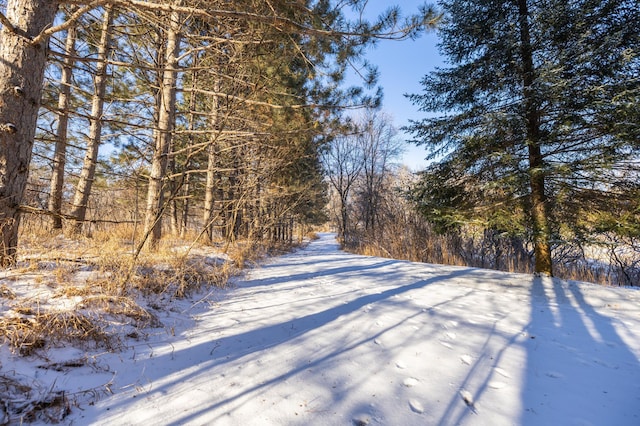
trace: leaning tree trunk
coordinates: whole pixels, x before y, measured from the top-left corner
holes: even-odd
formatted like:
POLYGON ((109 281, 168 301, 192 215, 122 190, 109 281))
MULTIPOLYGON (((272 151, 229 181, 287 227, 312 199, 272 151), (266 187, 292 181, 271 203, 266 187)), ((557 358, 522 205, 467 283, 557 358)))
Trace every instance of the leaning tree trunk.
POLYGON ((526 0, 519 0, 519 11, 521 46, 521 53, 523 64, 523 87, 524 109, 527 133, 526 137, 529 157, 529 172, 531 197, 531 213, 534 243, 535 263, 535 273, 552 276, 551 235, 548 216, 548 204, 545 193, 545 183, 544 160, 541 150, 540 121, 540 113, 538 103, 535 98, 534 88, 535 74, 529 26, 529 14, 526 0))
POLYGON ((73 231, 77 234, 81 232, 86 216, 88 202, 95 176, 98 154, 101 141, 102 123, 107 81, 107 62, 111 48, 111 38, 113 18, 113 11, 111 6, 107 6, 104 11, 102 29, 94 80, 94 92, 92 96, 92 105, 88 141, 82 170, 78 181, 73 201, 73 209, 71 214, 75 219, 73 231))
POLYGON ((2 28, 0 32, 0 266, 4 267, 15 264, 20 216, 19 207, 22 201, 27 181, 36 127, 37 115, 40 104, 47 50, 46 40, 35 44, 31 40, 52 24, 58 7, 58 2, 54 0, 7 0, 6 17, 2 15, 2 28))
MULTIPOLYGON (((157 130, 155 134, 155 147, 151 163, 146 207, 145 226, 146 246, 151 249, 156 249, 162 234, 162 216, 164 209, 163 185, 167 170, 169 150, 172 140, 172 134, 175 124, 177 68, 180 40, 179 32, 180 28, 179 13, 173 12, 170 17, 170 26, 167 36, 167 41, 165 51, 165 67, 162 73, 162 81, 159 96, 157 122, 157 130)), ((177 5, 182 3, 178 0, 177 5)))
POLYGON ((68 30, 66 38, 65 49, 66 56, 63 61, 61 73, 60 87, 60 91, 58 99, 58 125, 56 131, 56 138, 53 162, 53 172, 50 184, 50 194, 48 204, 49 211, 53 214, 52 225, 52 229, 62 229, 63 225, 62 220, 62 207, 64 176, 66 160, 67 138, 72 79, 75 51, 75 44, 77 36, 77 31, 75 26, 71 26, 68 30))

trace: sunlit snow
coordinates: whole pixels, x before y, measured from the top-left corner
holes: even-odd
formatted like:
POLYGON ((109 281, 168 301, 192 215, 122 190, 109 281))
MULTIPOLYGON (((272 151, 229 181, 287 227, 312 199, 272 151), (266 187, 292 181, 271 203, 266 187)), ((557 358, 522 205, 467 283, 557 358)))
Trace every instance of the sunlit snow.
POLYGON ((333 234, 321 234, 321 238, 295 253, 276 258, 255 269, 229 290, 210 293, 205 304, 200 298, 182 302, 160 319, 167 328, 143 342, 131 340, 131 346, 122 352, 96 354, 94 367, 61 372, 25 368, 18 374, 49 376, 55 388, 77 392, 109 383, 110 396, 101 393, 93 405, 80 403, 64 421, 71 424, 140 425, 628 425, 640 425, 640 291, 630 288, 612 288, 487 270, 424 264, 348 254, 339 250, 333 234))

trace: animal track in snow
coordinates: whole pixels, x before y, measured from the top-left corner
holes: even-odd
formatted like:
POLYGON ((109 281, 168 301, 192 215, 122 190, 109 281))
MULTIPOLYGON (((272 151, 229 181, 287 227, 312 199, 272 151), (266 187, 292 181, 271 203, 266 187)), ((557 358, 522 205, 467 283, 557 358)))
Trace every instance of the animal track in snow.
POLYGON ((460 358, 462 362, 468 365, 471 365, 473 360, 473 358, 469 355, 464 355, 460 358))
POLYGON ((397 361, 395 365, 396 365, 397 368, 401 369, 405 369, 407 368, 403 361, 397 361))
POLYGON ((511 377, 506 371, 501 368, 495 366, 494 371, 497 373, 506 378, 511 378, 511 377))
POLYGON ((565 377, 561 374, 561 373, 553 371, 550 371, 546 373, 546 376, 552 378, 557 379, 565 377))
POLYGON ((453 349, 453 346, 443 341, 439 341, 440 344, 445 347, 449 349, 453 349))
POLYGON ((413 387, 419 383, 419 380, 415 378, 411 377, 410 378, 406 378, 403 382, 403 385, 407 387, 413 387))
POLYGON ((424 408, 422 404, 418 401, 414 399, 410 399, 409 402, 410 409, 414 412, 420 414, 424 413, 424 408))
POLYGON ((488 383, 488 387, 494 389, 501 389, 505 387, 506 385, 506 383, 498 381, 492 381, 488 383))

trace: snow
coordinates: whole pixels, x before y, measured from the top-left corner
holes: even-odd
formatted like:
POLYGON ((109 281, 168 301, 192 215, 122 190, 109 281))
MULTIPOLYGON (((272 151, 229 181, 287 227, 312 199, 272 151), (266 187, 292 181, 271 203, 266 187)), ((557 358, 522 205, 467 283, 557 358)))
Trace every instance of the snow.
POLYGON ((0 352, 1 370, 36 379, 76 397, 65 424, 128 425, 509 425, 640 425, 640 292, 634 288, 615 288, 479 269, 423 264, 354 255, 340 251, 333 234, 321 234, 320 239, 293 253, 273 259, 251 271, 232 288, 181 301, 173 309, 158 315, 165 327, 151 331, 147 341, 130 340, 128 348, 118 353, 81 353, 69 347, 50 352, 50 363, 82 358, 92 361, 81 367, 33 368, 39 362, 0 352))

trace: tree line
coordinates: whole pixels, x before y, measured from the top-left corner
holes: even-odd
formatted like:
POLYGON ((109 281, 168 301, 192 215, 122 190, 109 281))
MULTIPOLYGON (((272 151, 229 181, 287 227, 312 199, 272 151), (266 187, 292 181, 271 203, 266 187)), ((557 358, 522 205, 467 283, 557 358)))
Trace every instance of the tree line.
MULTIPOLYGON (((640 278, 640 17, 636 0, 509 0, 441 0, 437 4, 444 17, 438 29, 440 51, 448 65, 426 75, 422 81, 423 92, 408 96, 427 118, 410 122, 405 128, 416 144, 426 147, 431 165, 410 179, 388 172, 389 185, 404 188, 404 199, 388 192, 381 236, 365 232, 369 227, 354 215, 340 219, 342 233, 357 246, 368 242, 380 252, 411 253, 414 260, 446 262, 570 277, 576 269, 585 269, 579 276, 591 280, 606 263, 618 277, 605 282, 638 285, 640 278), (393 208, 403 204, 404 212, 393 208)), ((365 161, 342 169, 340 188, 349 188, 349 182, 362 182, 367 178, 357 176, 365 161)), ((334 170, 349 164, 335 162, 334 170)), ((342 158, 349 158, 348 151, 342 150, 342 158)))
POLYGON ((354 66, 370 86, 375 85, 375 69, 363 59, 364 48, 378 40, 414 37, 435 21, 437 15, 427 7, 404 19, 393 6, 373 23, 361 18, 366 2, 304 1, 97 0, 89 1, 9 0, 0 2, 0 226, 0 262, 4 267, 15 263, 21 215, 26 211, 46 214, 53 229, 66 228, 77 234, 89 232, 90 225, 101 222, 131 222, 143 228, 137 250, 156 247, 165 228, 179 234, 190 230, 208 238, 290 238, 292 225, 323 222, 326 188, 319 159, 337 120, 346 109, 375 104, 379 99, 361 87, 343 88, 346 69, 354 66))
POLYGON ((594 249, 609 253, 609 263, 633 264, 640 236, 639 131, 640 20, 633 0, 581 0, 439 1, 437 9, 426 7, 404 20, 394 6, 372 23, 361 18, 367 2, 289 1, 106 0, 77 1, 0 0, 0 192, 1 259, 4 266, 15 263, 20 216, 26 211, 46 214, 47 226, 81 235, 101 223, 130 223, 141 228, 137 250, 155 247, 166 229, 178 235, 193 232, 204 238, 291 238, 293 225, 320 223, 333 217, 344 242, 356 245, 393 235, 398 244, 459 262, 480 253, 474 264, 502 267, 517 260, 523 270, 551 276, 564 268, 567 259, 587 260, 594 249), (427 118, 409 123, 404 130, 428 150, 430 165, 414 177, 400 173, 392 165, 400 146, 389 118, 378 111, 380 93, 343 85, 349 66, 364 77, 364 86, 374 88, 376 71, 363 57, 366 48, 381 38, 401 39, 415 36, 438 21, 441 52, 449 65, 423 77, 423 92, 408 96, 427 118), (410 242, 412 230, 431 239, 410 242), (354 117, 345 112, 364 107, 366 111, 354 117))

